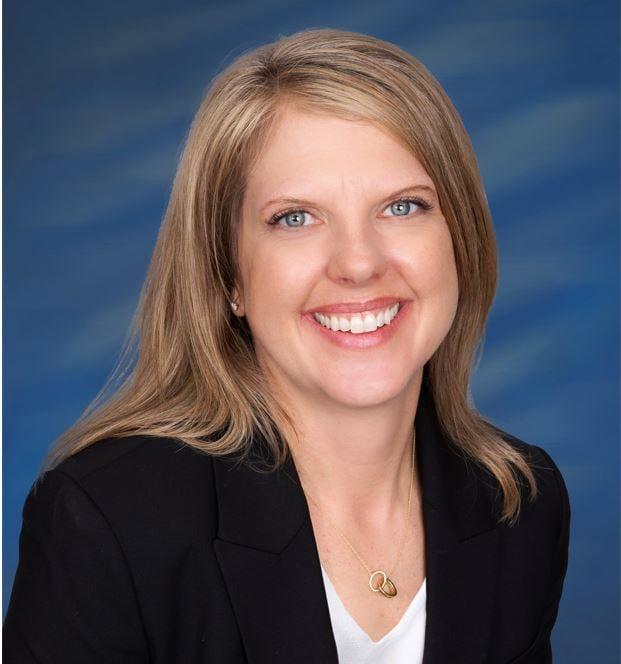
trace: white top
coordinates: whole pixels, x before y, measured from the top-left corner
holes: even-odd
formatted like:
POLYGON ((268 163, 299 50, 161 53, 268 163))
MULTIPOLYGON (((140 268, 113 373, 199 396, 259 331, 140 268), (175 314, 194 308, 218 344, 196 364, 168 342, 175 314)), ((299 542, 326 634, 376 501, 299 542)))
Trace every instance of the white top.
POLYGON ((378 641, 374 642, 370 637, 358 624, 344 606, 324 568, 321 566, 322 574, 328 602, 332 626, 336 641, 339 664, 422 664, 426 618, 426 578, 398 623, 378 641))

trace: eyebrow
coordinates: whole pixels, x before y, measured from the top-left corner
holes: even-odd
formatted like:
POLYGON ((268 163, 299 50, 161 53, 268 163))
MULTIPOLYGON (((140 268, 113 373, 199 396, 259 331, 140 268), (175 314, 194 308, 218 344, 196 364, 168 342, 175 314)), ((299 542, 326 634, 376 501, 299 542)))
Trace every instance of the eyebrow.
MULTIPOLYGON (((420 191, 424 191, 436 197, 437 197, 435 189, 426 185, 419 184, 407 186, 392 193, 385 197, 384 200, 389 200, 399 196, 420 191)), ((311 201, 304 199, 292 197, 279 197, 266 202, 260 209, 261 212, 273 205, 281 205, 285 204, 290 205, 315 205, 311 201)))

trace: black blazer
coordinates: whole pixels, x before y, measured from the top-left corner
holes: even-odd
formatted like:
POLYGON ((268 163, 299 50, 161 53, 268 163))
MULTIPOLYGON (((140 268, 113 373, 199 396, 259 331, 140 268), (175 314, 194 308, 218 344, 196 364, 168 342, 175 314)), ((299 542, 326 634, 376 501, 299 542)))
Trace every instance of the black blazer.
MULTIPOLYGON (((170 438, 135 437, 100 441, 64 461, 32 487, 24 506, 19 563, 4 624, 5 664, 140 664, 235 664, 240 663, 337 664, 337 653, 308 506, 292 460, 276 474, 260 474, 228 457, 207 456, 170 438)), ((550 633, 555 622, 567 567, 570 511, 567 490, 558 468, 545 451, 503 433, 508 442, 532 455, 541 492, 539 500, 524 504, 518 525, 512 528, 493 523, 498 504, 493 477, 451 450, 439 428, 432 400, 423 384, 416 417, 417 459, 422 485, 427 567, 427 616, 423 664, 537 664, 551 661, 550 633)))

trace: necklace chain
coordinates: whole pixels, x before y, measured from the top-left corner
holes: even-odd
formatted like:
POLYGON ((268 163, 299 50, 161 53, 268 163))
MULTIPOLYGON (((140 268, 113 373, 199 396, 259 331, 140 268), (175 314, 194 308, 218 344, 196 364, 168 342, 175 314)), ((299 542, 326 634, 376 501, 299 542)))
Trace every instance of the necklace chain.
MULTIPOLYGON (((373 592, 378 592, 387 597, 394 597, 397 593, 396 588, 388 573, 381 570, 372 571, 341 530, 335 525, 333 521, 320 507, 308 492, 305 492, 308 498, 326 517, 332 524, 338 533, 346 543, 362 565, 369 576, 369 586, 373 592), (384 576, 383 581, 379 586, 373 584, 373 578, 378 575, 384 576)), ((416 438, 414 429, 412 445, 411 466, 411 476, 408 499, 406 522, 396 560, 392 568, 393 572, 396 569, 400 560, 407 533, 407 529, 410 519, 411 500, 414 481, 414 474, 415 444, 416 438)))

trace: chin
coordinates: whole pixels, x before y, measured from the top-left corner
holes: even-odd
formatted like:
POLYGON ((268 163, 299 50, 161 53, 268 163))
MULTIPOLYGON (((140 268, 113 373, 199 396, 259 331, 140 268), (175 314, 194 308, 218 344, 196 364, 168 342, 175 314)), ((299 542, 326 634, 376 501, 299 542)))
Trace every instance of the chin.
POLYGON ((343 385, 341 389, 335 389, 335 385, 326 386, 325 391, 328 397, 334 401, 346 406, 357 407, 369 407, 379 405, 396 398, 403 393, 404 385, 363 385, 359 384, 352 386, 351 383, 348 385, 343 385))

